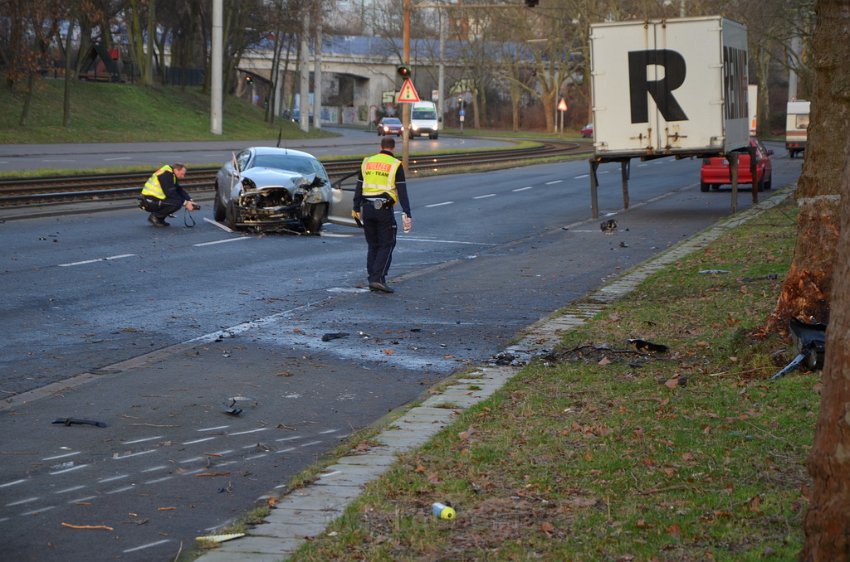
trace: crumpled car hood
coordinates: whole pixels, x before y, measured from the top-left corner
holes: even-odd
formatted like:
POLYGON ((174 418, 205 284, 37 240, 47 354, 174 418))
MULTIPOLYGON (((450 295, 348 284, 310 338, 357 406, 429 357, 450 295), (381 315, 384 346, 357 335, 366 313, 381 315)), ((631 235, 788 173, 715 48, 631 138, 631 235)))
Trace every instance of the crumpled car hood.
POLYGON ((259 167, 247 170, 242 173, 242 178, 248 178, 255 184, 257 189, 262 189, 266 187, 284 187, 291 190, 302 184, 306 184, 310 178, 298 172, 269 168, 259 167))

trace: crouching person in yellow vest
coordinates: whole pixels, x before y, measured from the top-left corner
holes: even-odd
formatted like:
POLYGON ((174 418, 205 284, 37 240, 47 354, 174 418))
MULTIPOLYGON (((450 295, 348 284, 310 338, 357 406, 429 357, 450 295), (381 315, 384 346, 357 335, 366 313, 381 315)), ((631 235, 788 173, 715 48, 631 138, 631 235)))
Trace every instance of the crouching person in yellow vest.
POLYGON ((142 189, 140 207, 149 212, 148 221, 156 227, 165 227, 170 225, 164 219, 184 206, 189 212, 197 208, 189 195, 179 184, 179 180, 185 177, 187 170, 185 164, 175 163, 170 165, 164 165, 149 178, 142 189))

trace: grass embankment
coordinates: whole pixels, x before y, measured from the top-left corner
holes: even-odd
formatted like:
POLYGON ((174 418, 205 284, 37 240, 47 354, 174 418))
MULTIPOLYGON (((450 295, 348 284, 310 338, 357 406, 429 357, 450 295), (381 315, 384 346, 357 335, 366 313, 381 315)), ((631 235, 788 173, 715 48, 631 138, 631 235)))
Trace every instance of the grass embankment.
POLYGON ((802 521, 807 505, 803 489, 809 484, 804 464, 812 439, 819 401, 819 375, 796 372, 774 382, 767 379, 795 354, 777 338, 754 336, 773 307, 790 260, 796 230, 794 206, 785 203, 644 282, 631 296, 564 337, 562 346, 545 359, 533 362, 494 397, 463 413, 458 421, 417 452, 404 456, 392 471, 372 485, 324 535, 304 546, 293 560, 419 561, 424 560, 670 560, 795 560, 803 542, 802 521), (631 337, 669 345, 668 353, 642 354, 626 342, 631 337), (455 506, 457 519, 446 521, 432 517, 429 505, 437 501, 455 506), (704 270, 728 270, 725 274, 699 274, 704 270))
POLYGON ((0 143, 69 143, 276 139, 279 133, 286 139, 311 138, 331 135, 321 130, 304 133, 291 121, 278 120, 271 126, 265 122, 263 110, 233 96, 224 96, 222 124, 223 135, 215 135, 210 132, 210 97, 196 87, 188 88, 155 86, 146 88, 134 85, 75 81, 72 85, 70 126, 63 128, 63 80, 44 79, 37 82, 29 118, 22 127, 19 123, 24 102, 22 94, 15 94, 7 87, 0 88, 0 132, 0 143))

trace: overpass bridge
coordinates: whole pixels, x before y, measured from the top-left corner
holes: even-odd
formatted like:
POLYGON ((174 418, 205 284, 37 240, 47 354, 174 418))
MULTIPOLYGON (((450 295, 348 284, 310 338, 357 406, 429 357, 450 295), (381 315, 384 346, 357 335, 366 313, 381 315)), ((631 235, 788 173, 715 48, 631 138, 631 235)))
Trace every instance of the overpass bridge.
MULTIPOLYGON (((330 124, 367 124, 373 121, 377 110, 393 111, 395 94, 400 87, 396 71, 402 60, 402 40, 367 36, 328 36, 323 38, 320 56, 321 91, 322 95, 320 122, 330 124)), ((291 61, 285 73, 281 68, 277 82, 277 92, 270 92, 274 82, 272 78, 273 44, 266 42, 244 54, 236 67, 239 75, 237 94, 242 95, 248 87, 252 102, 263 105, 270 98, 274 100, 277 115, 281 115, 285 109, 291 106, 287 92, 298 91, 299 74, 296 62, 291 61), (254 80, 253 84, 247 85, 244 76, 251 76, 254 80)), ((414 84, 421 99, 437 101, 434 95, 437 91, 440 60, 438 40, 411 40, 410 61, 414 84)), ((457 74, 462 67, 458 60, 459 47, 455 41, 444 44, 444 68, 447 76, 457 74)), ((311 97, 314 90, 315 76, 314 69, 315 51, 311 49, 309 60, 311 97)), ((451 91, 455 81, 447 79, 447 90, 451 91)))

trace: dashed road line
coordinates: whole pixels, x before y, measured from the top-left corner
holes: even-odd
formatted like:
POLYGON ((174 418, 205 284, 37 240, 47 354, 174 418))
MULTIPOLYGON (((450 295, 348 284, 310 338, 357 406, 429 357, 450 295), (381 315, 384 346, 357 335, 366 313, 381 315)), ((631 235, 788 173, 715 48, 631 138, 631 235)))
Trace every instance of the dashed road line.
POLYGON ((66 488, 62 490, 55 491, 54 494, 58 494, 56 495, 68 493, 82 489, 86 487, 85 485, 79 485, 67 488, 66 488))
POLYGON ((193 244, 194 247, 200 247, 220 244, 250 239, 251 238, 246 236, 244 237, 238 237, 213 241, 202 243, 193 244))
POLYGON ((546 182, 545 181, 545 185, 552 185, 556 184, 561 183, 564 181, 560 179, 557 180, 554 180, 546 182))
POLYGON ((23 483, 27 481, 27 479, 20 479, 18 480, 12 481, 2 484, 0 484, 0 488, 3 488, 12 486, 17 485, 23 483))
POLYGON ((315 445, 320 444, 323 442, 319 440, 315 440, 317 441, 312 441, 307 443, 301 444, 300 447, 307 447, 315 445))
POLYGON ((135 484, 132 484, 121 488, 119 488, 106 492, 106 494, 110 495, 114 494, 121 493, 131 490, 135 488, 135 484))
POLYGON ((12 502, 6 504, 6 507, 11 507, 25 504, 30 503, 37 501, 41 499, 40 497, 31 497, 29 498, 28 498, 12 502))
POLYGON ((475 199, 483 199, 497 196, 497 194, 485 194, 487 195, 482 195, 474 197, 472 198, 475 199))
POLYGON ((101 484, 115 481, 127 478, 130 475, 126 474, 121 474, 123 475, 118 475, 101 479, 102 480, 98 480, 98 483, 101 484))
POLYGON ((454 201, 448 201, 439 203, 435 204, 427 205, 424 207, 428 208, 432 208, 449 205, 454 204, 454 201))
POLYGON ((96 498, 98 496, 94 495, 90 495, 92 496, 88 496, 74 499, 67 502, 69 504, 76 504, 85 502, 96 498))
POLYGON ((144 484, 149 485, 158 483, 169 480, 173 478, 172 476, 168 476, 160 478, 146 481, 145 480, 144 484))
POLYGON ((274 440, 277 442, 282 442, 287 441, 298 440, 303 438, 303 436, 289 436, 291 437, 287 437, 276 439, 274 440))
POLYGON ((520 192, 528 190, 533 189, 533 186, 528 186, 524 187, 511 190, 514 192, 520 192))
POLYGON ((34 515, 45 512, 51 510, 55 508, 55 506, 47 506, 41 508, 21 513, 20 515, 23 516, 27 516, 34 515))
POLYGON ((117 455, 117 454, 112 457, 113 460, 121 460, 133 457, 140 456, 156 452, 156 449, 152 449, 150 450, 142 451, 135 453, 131 453, 124 455, 117 455))
POLYGON ((190 445, 209 441, 214 440, 218 437, 209 437, 201 438, 184 442, 183 441, 182 445, 190 445))
POLYGON ((79 470, 88 466, 90 465, 88 464, 81 464, 83 465, 79 465, 64 469, 51 472, 49 472, 49 475, 57 475, 62 474, 73 471, 79 470))
POLYGON ((265 431, 269 428, 257 428, 255 429, 242 431, 240 432, 235 432, 229 433, 226 435, 231 436, 235 436, 248 434, 265 431))
POLYGON ((230 427, 229 425, 223 425, 219 426, 216 426, 212 427, 202 428, 195 430, 198 432, 205 432, 209 431, 222 430, 226 429, 230 427))
POLYGON ((201 461, 206 459, 206 457, 198 456, 179 461, 177 462, 180 464, 189 464, 189 463, 201 461))
POLYGON ((245 458, 246 461, 254 460, 268 456, 268 454, 266 453, 260 453, 262 454, 258 454, 246 457, 245 458))
POLYGON ((141 473, 147 473, 164 470, 169 468, 168 466, 164 465, 160 465, 156 466, 145 469, 142 470, 141 473))
POLYGON ((68 263, 58 264, 58 267, 68 267, 80 265, 84 265, 94 263, 105 261, 109 261, 131 257, 135 256, 137 254, 123 254, 121 255, 111 256, 103 258, 99 258, 68 263))
POLYGON ((171 542, 172 541, 168 539, 164 539, 159 541, 154 542, 123 550, 123 553, 130 553, 154 547, 171 542))
POLYGON ((77 451, 76 452, 72 452, 43 458, 40 460, 44 461, 48 461, 60 459, 69 457, 74 456, 80 454, 80 453, 81 452, 77 451))

